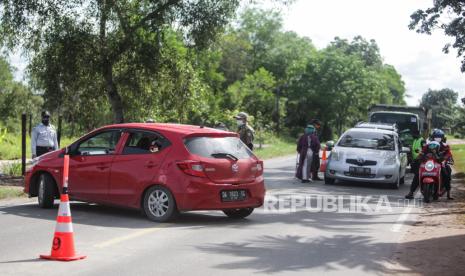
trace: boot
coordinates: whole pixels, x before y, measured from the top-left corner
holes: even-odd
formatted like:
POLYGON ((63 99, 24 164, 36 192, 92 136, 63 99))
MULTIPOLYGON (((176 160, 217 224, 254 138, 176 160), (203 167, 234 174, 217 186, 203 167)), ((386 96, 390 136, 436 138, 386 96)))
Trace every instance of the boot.
POLYGON ((407 199, 413 199, 414 197, 412 192, 410 192, 404 197, 407 199))

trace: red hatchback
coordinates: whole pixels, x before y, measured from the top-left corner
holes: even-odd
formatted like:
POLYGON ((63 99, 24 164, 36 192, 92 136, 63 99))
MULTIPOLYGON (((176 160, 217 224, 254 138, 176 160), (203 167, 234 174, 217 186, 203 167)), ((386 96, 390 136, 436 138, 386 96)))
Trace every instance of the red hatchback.
MULTIPOLYGON (((75 200, 142 209, 150 220, 163 222, 175 217, 179 211, 200 210, 221 210, 228 216, 234 218, 242 218, 251 214, 255 208, 263 204, 265 193, 263 174, 263 163, 243 144, 235 133, 196 126, 173 124, 132 123, 106 126, 91 132, 67 147, 70 157, 69 180, 69 193, 71 198, 75 200)), ((66 149, 61 149, 36 158, 32 167, 28 169, 25 180, 25 191, 30 197, 38 196, 39 207, 48 208, 53 206, 54 199, 58 197, 62 186, 63 156, 66 149)))

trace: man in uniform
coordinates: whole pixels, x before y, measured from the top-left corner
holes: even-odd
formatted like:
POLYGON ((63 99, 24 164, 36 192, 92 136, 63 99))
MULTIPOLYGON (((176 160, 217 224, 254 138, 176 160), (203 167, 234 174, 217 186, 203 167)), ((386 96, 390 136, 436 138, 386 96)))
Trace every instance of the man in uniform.
POLYGON ((235 116, 234 117, 236 120, 238 127, 238 133, 242 142, 247 145, 250 149, 251 150, 253 150, 254 132, 253 128, 252 127, 248 125, 248 114, 244 112, 240 112, 235 116))
POLYGON ((419 172, 421 161, 420 154, 422 150, 426 144, 425 140, 420 135, 420 131, 416 130, 412 133, 413 138, 414 138, 411 150, 412 156, 411 171, 413 172, 414 176, 411 184, 410 191, 410 192, 404 197, 408 199, 412 199, 414 198, 414 194, 416 190, 419 185, 419 172))
POLYGON ((41 113, 42 119, 42 123, 38 125, 33 129, 31 137, 31 146, 32 158, 40 156, 48 152, 53 151, 58 149, 57 133, 54 126, 50 124, 50 114, 48 111, 44 111, 41 113))

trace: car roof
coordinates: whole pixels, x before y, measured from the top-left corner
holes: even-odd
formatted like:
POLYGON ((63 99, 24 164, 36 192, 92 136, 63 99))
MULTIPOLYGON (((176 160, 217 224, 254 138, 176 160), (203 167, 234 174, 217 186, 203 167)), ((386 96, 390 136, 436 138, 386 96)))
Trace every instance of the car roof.
POLYGON ((354 127, 356 128, 352 128, 346 131, 344 134, 350 131, 351 132, 358 132, 371 133, 375 132, 376 133, 388 134, 397 135, 397 134, 395 131, 391 130, 375 128, 360 128, 354 127))
POLYGON ((383 129, 395 131, 397 130, 397 126, 395 124, 383 123, 377 123, 365 122, 361 122, 356 125, 355 128, 366 128, 379 129, 383 129))
POLYGON ((168 123, 124 123, 122 124, 118 124, 108 125, 101 128, 101 129, 114 128, 119 128, 140 129, 151 130, 159 132, 166 132, 175 133, 184 136, 212 135, 227 136, 237 136, 237 134, 233 132, 230 132, 212 128, 199 126, 182 124, 168 123))
POLYGON ((376 111, 370 112, 370 115, 382 113, 385 114, 390 114, 407 115, 419 117, 418 114, 413 113, 409 112, 395 111, 391 111, 385 110, 387 111, 376 111))

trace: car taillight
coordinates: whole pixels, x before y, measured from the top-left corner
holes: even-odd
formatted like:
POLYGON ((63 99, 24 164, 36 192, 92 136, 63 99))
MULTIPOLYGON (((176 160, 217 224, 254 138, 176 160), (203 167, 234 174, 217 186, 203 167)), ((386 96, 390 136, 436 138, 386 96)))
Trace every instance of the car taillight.
POLYGON ((256 177, 261 176, 263 173, 263 161, 258 161, 256 165, 253 167, 253 171, 254 169, 256 173, 256 177))
POLYGON ((204 168, 201 162, 196 161, 192 161, 188 160, 189 161, 185 161, 177 162, 177 166, 186 174, 193 176, 200 177, 207 177, 204 171, 204 168))

